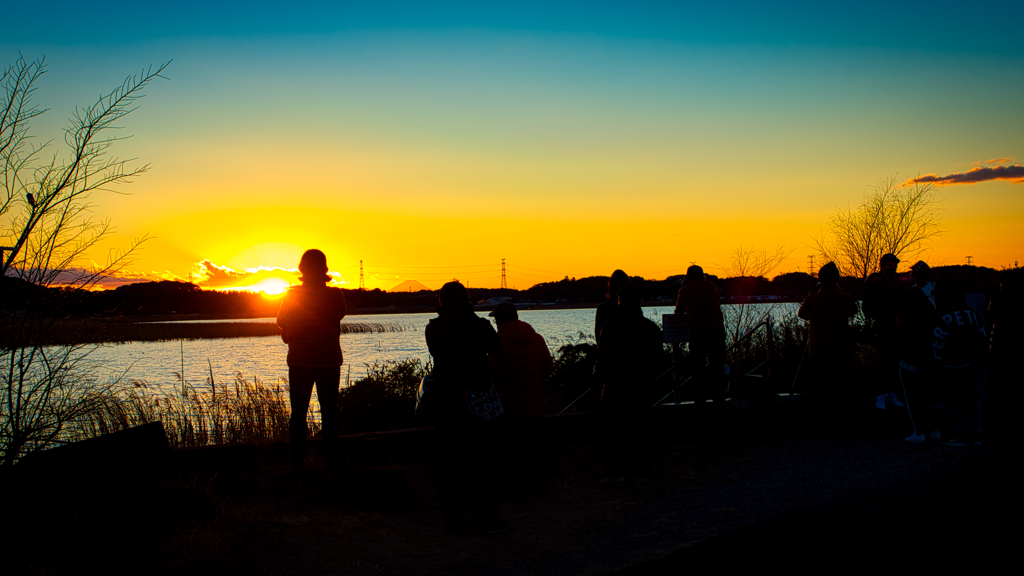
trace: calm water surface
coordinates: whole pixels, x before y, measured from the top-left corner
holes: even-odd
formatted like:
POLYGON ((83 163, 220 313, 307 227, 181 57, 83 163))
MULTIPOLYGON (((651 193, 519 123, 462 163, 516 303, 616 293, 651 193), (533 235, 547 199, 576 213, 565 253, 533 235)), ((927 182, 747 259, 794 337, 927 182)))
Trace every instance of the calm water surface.
MULTIPOLYGON (((255 377, 267 384, 287 376, 286 356, 288 347, 277 337, 243 338, 111 344, 98 347, 90 357, 110 375, 145 381, 151 386, 168 393, 179 389, 180 381, 178 374, 184 374, 186 381, 198 389, 204 386, 211 374, 219 382, 231 382, 239 371, 248 379, 255 377)), ((435 313, 384 315, 355 315, 345 317, 343 323, 385 323, 402 325, 403 331, 371 334, 360 333, 342 334, 340 338, 345 361, 342 371, 342 382, 350 375, 352 382, 366 374, 366 367, 376 362, 414 358, 427 362, 429 356, 424 337, 424 328, 435 313)), ((569 310, 524 310, 519 312, 520 319, 531 324, 546 340, 552 351, 568 340, 578 338, 580 333, 592 335, 595 309, 573 309, 569 310)), ((755 305, 748 305, 747 310, 772 311, 776 317, 794 312, 796 304, 755 305)), ((644 308, 645 316, 659 322, 662 314, 672 313, 672 306, 644 308)), ((736 314, 734 307, 724 307, 727 316, 736 314)), ((249 321, 275 322, 274 317, 249 321)), ((479 316, 486 317, 487 312, 479 312, 479 316)))

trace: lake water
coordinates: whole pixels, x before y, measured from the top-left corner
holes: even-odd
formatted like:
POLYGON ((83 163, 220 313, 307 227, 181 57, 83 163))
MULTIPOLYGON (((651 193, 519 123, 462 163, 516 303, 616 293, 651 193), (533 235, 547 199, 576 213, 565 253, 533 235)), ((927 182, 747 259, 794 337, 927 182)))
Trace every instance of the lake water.
MULTIPOLYGON (((111 344, 98 346, 89 357, 110 376, 145 381, 152 387, 170 393, 181 388, 178 373, 183 373, 187 382, 201 390, 212 372, 217 382, 231 382, 239 371, 248 379, 255 377, 268 384, 287 376, 286 354, 288 348, 279 337, 241 338, 111 344)), ((402 325, 401 332, 341 334, 340 338, 345 361, 342 371, 342 383, 350 375, 352 382, 366 374, 366 366, 376 362, 414 358, 425 362, 430 359, 424 336, 424 328, 434 314, 359 315, 347 316, 343 323, 389 323, 402 325)), ((552 351, 569 340, 577 339, 580 333, 592 335, 595 309, 571 309, 567 310, 523 310, 519 312, 520 319, 532 325, 546 340, 552 351)), ((750 304, 745 310, 759 316, 768 310, 777 318, 795 312, 796 304, 750 304)), ((643 308, 647 317, 660 322, 662 314, 673 313, 672 306, 643 308)), ((737 315, 738 308, 726 305, 723 310, 728 318, 737 315)), ((275 322, 273 317, 248 321, 275 322)), ((479 312, 485 318, 488 312, 479 312)))

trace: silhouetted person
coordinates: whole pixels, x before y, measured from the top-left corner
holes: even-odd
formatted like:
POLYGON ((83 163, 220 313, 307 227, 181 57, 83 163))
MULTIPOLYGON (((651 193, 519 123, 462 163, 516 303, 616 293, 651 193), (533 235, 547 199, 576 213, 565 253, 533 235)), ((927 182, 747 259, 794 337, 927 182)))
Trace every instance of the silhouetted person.
POLYGON ((655 323, 643 315, 639 287, 628 282, 619 289, 615 315, 605 323, 598 346, 597 375, 602 384, 600 403, 608 465, 608 480, 621 481, 626 473, 646 473, 649 466, 649 415, 652 404, 657 398, 652 382, 661 371, 664 358, 662 332, 655 323))
POLYGON ((594 332, 595 340, 599 342, 602 329, 605 323, 613 317, 617 308, 617 295, 621 286, 629 282, 629 277, 624 271, 616 269, 611 275, 608 280, 606 296, 607 300, 598 306, 595 313, 595 325, 594 332))
POLYGON ((880 271, 869 275, 865 282, 864 293, 862 303, 864 315, 867 320, 873 342, 879 353, 879 360, 875 390, 875 408, 885 409, 887 403, 902 407, 894 391, 898 386, 898 359, 896 336, 897 317, 896 312, 899 287, 897 272, 899 260, 894 254, 884 254, 880 260, 880 271))
POLYGON ((914 285, 898 292, 896 340, 899 357, 898 368, 908 412, 914 427, 914 433, 905 440, 917 443, 926 441, 930 437, 938 441, 938 423, 932 409, 939 399, 931 376, 933 365, 931 345, 932 331, 936 323, 935 308, 925 291, 929 286, 930 267, 922 260, 911 266, 911 275, 914 285))
POLYGON ((1019 417, 1021 393, 1024 388, 1024 372, 1020 368, 1019 355, 1024 348, 1024 295, 1019 284, 1019 270, 1004 270, 999 274, 1000 290, 993 295, 990 302, 986 319, 991 327, 989 348, 990 352, 988 364, 989 373, 988 398, 986 405, 995 415, 995 422, 1000 426, 1012 425, 1019 417))
POLYGON ((933 357, 938 366, 938 379, 946 393, 947 423, 943 430, 943 444, 955 446, 980 443, 981 435, 980 391, 978 378, 987 340, 984 329, 975 311, 966 304, 965 291, 960 283, 949 280, 941 280, 936 286, 934 292, 936 300, 938 321, 933 331, 932 342, 933 357))
POLYGON ((313 248, 303 254, 299 264, 302 284, 289 289, 283 298, 277 320, 282 332, 282 339, 288 345, 289 393, 291 406, 290 429, 290 442, 294 468, 301 469, 306 456, 306 417, 313 388, 315 384, 321 409, 323 446, 328 468, 333 470, 337 465, 337 437, 339 429, 338 399, 341 367, 343 359, 339 338, 341 332, 340 321, 347 313, 343 290, 326 286, 329 279, 325 254, 313 248))
POLYGON ((429 321, 425 331, 426 342, 433 359, 433 387, 431 400, 435 405, 435 444, 434 461, 438 495, 448 530, 459 532, 466 530, 465 508, 470 505, 476 508, 482 531, 489 533, 503 531, 506 527, 500 520, 495 468, 496 439, 493 421, 483 422, 471 414, 468 404, 469 393, 485 393, 492 387, 487 354, 500 351, 501 343, 491 323, 475 314, 466 288, 458 282, 448 282, 439 291, 438 317, 429 321))
POLYGON ((725 391, 725 330, 718 289, 716 285, 707 279, 701 267, 694 264, 688 268, 684 284, 678 291, 675 314, 685 316, 690 329, 689 351, 685 363, 686 368, 685 373, 694 377, 694 401, 698 408, 704 408, 707 397, 714 400, 714 408, 719 410, 724 408, 725 391))
POLYGON ((852 366, 853 352, 848 321, 858 310, 855 298, 839 288, 838 283, 840 276, 838 268, 832 261, 820 268, 818 276, 821 286, 806 297, 798 312, 799 317, 809 322, 808 348, 813 382, 812 389, 823 398, 824 408, 819 415, 827 423, 831 418, 848 410, 850 390, 849 374, 852 366))
POLYGON ((498 423, 507 456, 501 473, 514 494, 527 490, 539 495, 546 490, 546 450, 542 440, 541 418, 543 401, 542 390, 543 382, 553 369, 553 360, 544 338, 529 324, 518 319, 518 312, 512 303, 497 304, 491 314, 498 326, 497 334, 501 343, 500 350, 489 355, 492 378, 503 403, 504 414, 498 423))

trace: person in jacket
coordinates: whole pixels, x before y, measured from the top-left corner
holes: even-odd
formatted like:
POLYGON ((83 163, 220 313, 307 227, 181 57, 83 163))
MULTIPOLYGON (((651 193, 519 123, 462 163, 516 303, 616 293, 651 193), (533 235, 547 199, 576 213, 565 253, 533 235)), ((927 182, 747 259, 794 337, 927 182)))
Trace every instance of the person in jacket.
POLYGON ((898 300, 900 289, 900 282, 896 272, 900 260, 893 254, 886 254, 881 257, 879 264, 879 271, 869 275, 865 282, 862 306, 874 344, 879 353, 879 359, 875 381, 875 406, 879 409, 885 409, 887 404, 902 407, 895 390, 898 386, 898 371, 899 357, 896 337, 898 300))
POLYGON ((825 399, 829 412, 850 406, 842 406, 850 392, 848 379, 853 359, 853 351, 849 328, 849 319, 858 312, 856 300, 849 294, 841 290, 838 285, 840 276, 838 268, 832 261, 820 268, 818 275, 820 287, 807 296, 798 311, 798 317, 809 322, 808 349, 813 380, 813 389, 825 399))
POLYGON ((713 398, 713 408, 720 410, 724 408, 725 394, 725 332, 718 287, 707 279, 701 266, 693 265, 688 268, 684 285, 678 290, 675 314, 684 315, 690 329, 689 353, 686 358, 686 374, 694 377, 695 403, 698 409, 703 409, 707 398, 713 398))
POLYGON ((546 451, 542 436, 541 418, 543 405, 542 386, 553 367, 553 360, 544 338, 529 324, 520 320, 515 305, 508 303, 499 303, 489 315, 495 319, 501 349, 489 355, 492 377, 504 407, 504 414, 499 423, 506 457, 502 473, 511 492, 516 495, 525 491, 539 496, 545 492, 547 481, 546 451))
POLYGON ((899 291, 897 299, 897 319, 896 338, 899 361, 898 369, 908 412, 915 432, 905 440, 915 443, 925 442, 929 437, 935 440, 939 439, 937 419, 932 408, 939 399, 930 377, 932 366, 931 337, 936 321, 935 308, 928 295, 931 291, 929 280, 930 267, 922 260, 911 266, 912 286, 899 291))
POLYGON ((621 481, 628 473, 645 474, 649 466, 649 412, 657 397, 654 380, 661 372, 664 362, 663 337, 660 327, 642 314, 640 289, 630 282, 619 288, 616 314, 604 324, 602 339, 598 342, 596 373, 602 384, 600 402, 609 481, 621 481))
POLYGON ((485 422, 475 418, 468 406, 470 393, 485 394, 492 386, 487 354, 500 351, 501 343, 489 320, 476 316, 467 289, 455 280, 444 285, 439 292, 438 318, 431 319, 425 330, 426 343, 433 360, 432 370, 435 436, 433 456, 438 495, 447 528, 455 533, 467 530, 465 509, 474 503, 482 531, 489 534, 503 531, 508 528, 500 519, 495 467, 495 454, 497 446, 493 421, 485 422))
POLYGON ((340 380, 340 368, 344 361, 339 339, 341 331, 339 322, 346 315, 346 304, 343 291, 326 285, 330 279, 325 255, 321 250, 312 249, 306 251, 300 259, 301 285, 290 288, 283 298, 277 319, 283 341, 288 345, 287 362, 289 369, 289 393, 291 412, 289 431, 292 461, 294 469, 302 469, 306 456, 307 412, 314 384, 316 388, 321 411, 324 454, 329 469, 334 469, 338 463, 337 440, 339 429, 338 401, 340 380))
POLYGON ((982 427, 981 422, 979 373, 985 352, 987 340, 984 328, 976 312, 966 304, 965 290, 959 282, 948 280, 941 280, 934 289, 937 309, 937 321, 932 334, 932 346, 933 358, 937 365, 939 382, 945 392, 947 415, 947 423, 943 430, 942 443, 951 446, 963 446, 967 444, 980 444, 982 427))

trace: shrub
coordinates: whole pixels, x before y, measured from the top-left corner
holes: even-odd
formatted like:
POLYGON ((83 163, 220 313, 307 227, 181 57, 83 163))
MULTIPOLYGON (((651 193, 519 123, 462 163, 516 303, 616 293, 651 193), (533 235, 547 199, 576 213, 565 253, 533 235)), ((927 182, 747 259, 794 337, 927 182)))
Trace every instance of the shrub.
POLYGON ((339 396, 339 405, 343 429, 350 432, 403 428, 417 425, 414 419, 415 399, 421 379, 431 372, 431 363, 424 364, 417 358, 402 360, 390 360, 367 365, 367 376, 342 389, 339 396))

